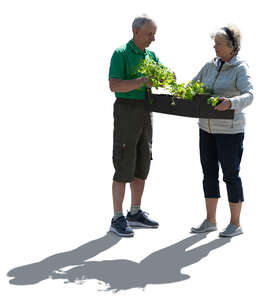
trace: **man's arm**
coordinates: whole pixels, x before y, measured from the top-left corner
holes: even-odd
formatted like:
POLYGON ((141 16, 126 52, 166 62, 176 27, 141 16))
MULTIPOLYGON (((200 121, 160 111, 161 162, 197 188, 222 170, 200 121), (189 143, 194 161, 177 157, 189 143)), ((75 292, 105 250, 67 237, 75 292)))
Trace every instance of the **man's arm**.
POLYGON ((151 83, 149 79, 146 77, 140 77, 140 78, 129 80, 125 80, 117 78, 110 78, 109 82, 110 88, 111 91, 114 92, 122 93, 129 92, 133 90, 137 89, 144 85, 148 86, 146 87, 151 87, 151 83))

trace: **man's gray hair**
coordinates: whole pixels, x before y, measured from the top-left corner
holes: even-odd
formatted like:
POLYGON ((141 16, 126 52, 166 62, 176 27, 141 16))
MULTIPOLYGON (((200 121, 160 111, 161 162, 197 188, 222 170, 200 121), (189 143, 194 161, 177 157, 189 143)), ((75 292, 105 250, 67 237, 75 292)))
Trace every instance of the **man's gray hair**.
POLYGON ((146 23, 152 23, 152 22, 154 23, 153 19, 152 19, 145 14, 141 15, 135 18, 132 24, 132 30, 134 31, 135 28, 139 28, 143 26, 146 23))

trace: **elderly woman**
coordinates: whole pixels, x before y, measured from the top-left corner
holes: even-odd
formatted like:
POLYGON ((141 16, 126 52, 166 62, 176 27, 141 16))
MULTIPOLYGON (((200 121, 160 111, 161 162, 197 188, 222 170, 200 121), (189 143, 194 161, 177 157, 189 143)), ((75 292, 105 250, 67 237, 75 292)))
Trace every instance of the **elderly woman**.
POLYGON ((199 119, 200 135, 200 156, 203 173, 204 174, 203 185, 206 205, 207 217, 200 226, 190 229, 195 233, 202 233, 217 230, 216 219, 216 211, 218 200, 220 196, 218 177, 219 169, 219 163, 223 173, 223 179, 226 184, 231 216, 230 224, 219 235, 223 237, 232 237, 243 233, 240 223, 240 215, 242 204, 244 200, 242 184, 239 174, 240 166, 243 150, 243 144, 245 125, 245 118, 243 109, 252 103, 253 97, 253 89, 248 69, 248 65, 237 56, 240 49, 241 33, 235 26, 228 26, 220 29, 211 36, 215 43, 214 47, 216 54, 216 58, 204 65, 204 66, 193 80, 199 80, 206 86, 213 89, 214 96, 220 96, 221 104, 215 107, 216 110, 223 111, 230 109, 234 110, 234 120, 216 119, 199 119))

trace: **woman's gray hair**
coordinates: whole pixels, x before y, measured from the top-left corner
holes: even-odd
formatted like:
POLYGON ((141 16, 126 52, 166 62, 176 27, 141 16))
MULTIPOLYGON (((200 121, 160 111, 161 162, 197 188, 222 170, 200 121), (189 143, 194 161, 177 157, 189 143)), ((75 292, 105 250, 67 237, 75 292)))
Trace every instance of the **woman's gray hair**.
POLYGON ((211 37, 214 41, 215 37, 223 37, 228 47, 232 47, 234 50, 234 54, 237 55, 240 50, 241 46, 241 33, 239 29, 234 25, 228 25, 228 26, 221 28, 215 31, 211 34, 211 37), (230 39, 230 37, 226 31, 229 31, 230 32, 233 39, 234 40, 230 39), (225 29, 223 28, 227 28, 227 30, 225 29))
POLYGON ((132 30, 134 31, 135 28, 139 28, 143 26, 146 23, 154 23, 153 19, 152 19, 145 14, 141 15, 135 18, 132 24, 132 30))

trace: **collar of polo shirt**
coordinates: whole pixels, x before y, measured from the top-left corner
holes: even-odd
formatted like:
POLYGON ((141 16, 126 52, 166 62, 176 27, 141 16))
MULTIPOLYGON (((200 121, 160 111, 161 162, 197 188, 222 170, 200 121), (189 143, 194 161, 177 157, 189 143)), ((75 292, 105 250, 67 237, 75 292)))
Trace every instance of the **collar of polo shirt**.
POLYGON ((143 51, 136 46, 133 41, 134 40, 130 40, 128 43, 128 44, 130 47, 136 54, 145 55, 146 53, 145 49, 143 50, 145 51, 143 51))

